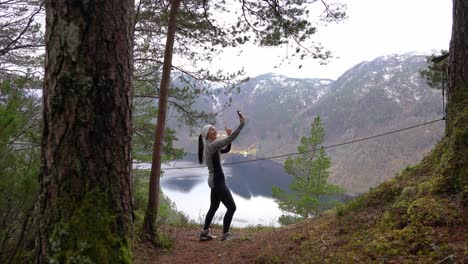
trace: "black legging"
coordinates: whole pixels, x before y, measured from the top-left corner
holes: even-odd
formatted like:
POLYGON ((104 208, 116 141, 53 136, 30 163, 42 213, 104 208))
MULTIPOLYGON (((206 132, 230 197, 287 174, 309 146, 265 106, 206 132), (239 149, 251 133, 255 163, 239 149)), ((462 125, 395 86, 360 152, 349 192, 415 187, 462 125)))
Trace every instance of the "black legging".
POLYGON ((205 219, 204 230, 207 230, 210 226, 213 218, 221 202, 224 204, 227 209, 226 213, 223 220, 223 234, 228 233, 233 216, 236 209, 236 205, 234 201, 231 193, 228 187, 224 184, 219 184, 211 189, 211 199, 210 197, 211 202, 210 207, 205 219))

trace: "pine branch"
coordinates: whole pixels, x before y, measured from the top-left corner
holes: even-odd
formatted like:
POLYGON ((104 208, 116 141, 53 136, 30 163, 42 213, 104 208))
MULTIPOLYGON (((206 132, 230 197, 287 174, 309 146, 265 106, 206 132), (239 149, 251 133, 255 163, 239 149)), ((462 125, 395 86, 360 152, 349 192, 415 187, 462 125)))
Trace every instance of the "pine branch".
POLYGON ((2 56, 6 54, 10 51, 14 49, 17 49, 17 47, 13 47, 21 38, 27 31, 30 27, 33 21, 34 21, 34 17, 43 9, 44 2, 42 2, 37 10, 31 14, 28 21, 26 25, 17 37, 12 41, 8 44, 7 43, 6 47, 0 50, 0 56, 2 56))
MULTIPOLYGON (((178 103, 172 100, 168 100, 169 103, 175 106, 180 110, 184 112, 193 118, 201 118, 209 116, 207 114, 203 114, 203 112, 200 114, 195 114, 199 112, 193 111, 187 110, 187 109, 178 103)), ((133 97, 138 98, 146 98, 159 99, 159 96, 151 95, 136 95, 133 97)))

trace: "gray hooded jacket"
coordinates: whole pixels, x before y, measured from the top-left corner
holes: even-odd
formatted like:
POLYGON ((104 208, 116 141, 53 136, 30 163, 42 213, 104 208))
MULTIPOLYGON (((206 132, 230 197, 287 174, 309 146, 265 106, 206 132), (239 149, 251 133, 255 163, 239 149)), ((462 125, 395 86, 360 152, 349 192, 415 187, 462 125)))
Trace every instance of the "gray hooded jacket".
POLYGON ((241 122, 238 128, 230 135, 226 138, 221 140, 212 141, 204 140, 204 151, 203 155, 207 166, 209 171, 208 184, 210 188, 214 188, 217 183, 225 182, 225 180, 220 161, 220 152, 225 153, 229 152, 231 142, 236 139, 240 132, 244 126, 244 122, 241 122), (224 149, 222 148, 227 147, 224 149))

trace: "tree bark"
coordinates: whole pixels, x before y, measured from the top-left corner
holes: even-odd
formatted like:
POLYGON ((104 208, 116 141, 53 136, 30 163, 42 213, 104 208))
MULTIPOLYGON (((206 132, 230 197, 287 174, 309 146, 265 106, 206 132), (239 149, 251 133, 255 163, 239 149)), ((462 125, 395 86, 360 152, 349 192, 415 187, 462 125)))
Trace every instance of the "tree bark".
POLYGON ((468 2, 463 0, 453 0, 453 17, 452 34, 450 44, 448 70, 448 96, 449 94, 447 109, 448 109, 447 132, 447 136, 451 136, 454 131, 454 129, 458 124, 457 117, 461 112, 465 111, 468 106, 468 29, 468 2))
POLYGON ((464 0, 453 0, 453 21, 448 63, 448 89, 447 118, 446 137, 444 141, 446 144, 442 155, 440 159, 441 169, 437 173, 442 176, 438 177, 439 188, 447 194, 457 195, 463 201, 464 205, 468 205, 468 136, 468 30, 468 2, 464 0))
POLYGON ((172 0, 171 5, 169 22, 165 50, 162 75, 160 86, 157 121, 155 133, 150 180, 148 206, 145 214, 144 225, 144 231, 150 241, 154 241, 156 232, 155 227, 155 221, 158 213, 159 197, 160 184, 161 164, 166 118, 171 68, 172 64, 173 48, 177 23, 176 19, 181 0, 172 0))
POLYGON ((39 217, 36 221, 39 229, 36 246, 37 263, 66 263, 73 262, 114 263, 132 263, 132 197, 131 174, 132 167, 131 150, 132 125, 131 121, 133 56, 133 0, 110 0, 64 1, 46 0, 46 56, 43 98, 43 118, 42 165, 40 179, 41 190, 37 209, 39 217))

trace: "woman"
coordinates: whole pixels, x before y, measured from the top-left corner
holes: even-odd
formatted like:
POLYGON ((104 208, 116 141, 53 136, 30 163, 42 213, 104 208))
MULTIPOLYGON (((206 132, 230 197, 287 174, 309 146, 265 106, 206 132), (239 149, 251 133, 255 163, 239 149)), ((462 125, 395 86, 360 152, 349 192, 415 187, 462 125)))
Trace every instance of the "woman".
POLYGON ((200 240, 204 241, 213 239, 217 237, 211 234, 210 227, 213 218, 221 202, 224 204, 227 210, 223 220, 223 232, 222 241, 231 238, 229 231, 230 226, 236 206, 231 193, 226 184, 225 177, 221 166, 220 157, 220 153, 224 154, 229 152, 231 147, 231 143, 239 134, 245 123, 245 117, 238 111, 240 123, 239 127, 233 132, 228 128, 224 128, 229 137, 222 140, 216 141, 217 137, 217 133, 215 127, 212 125, 207 125, 202 128, 201 134, 199 137, 199 148, 198 155, 200 165, 204 162, 207 165, 209 172, 208 184, 211 189, 210 199, 211 201, 210 207, 205 219, 204 227, 200 234, 200 240))

